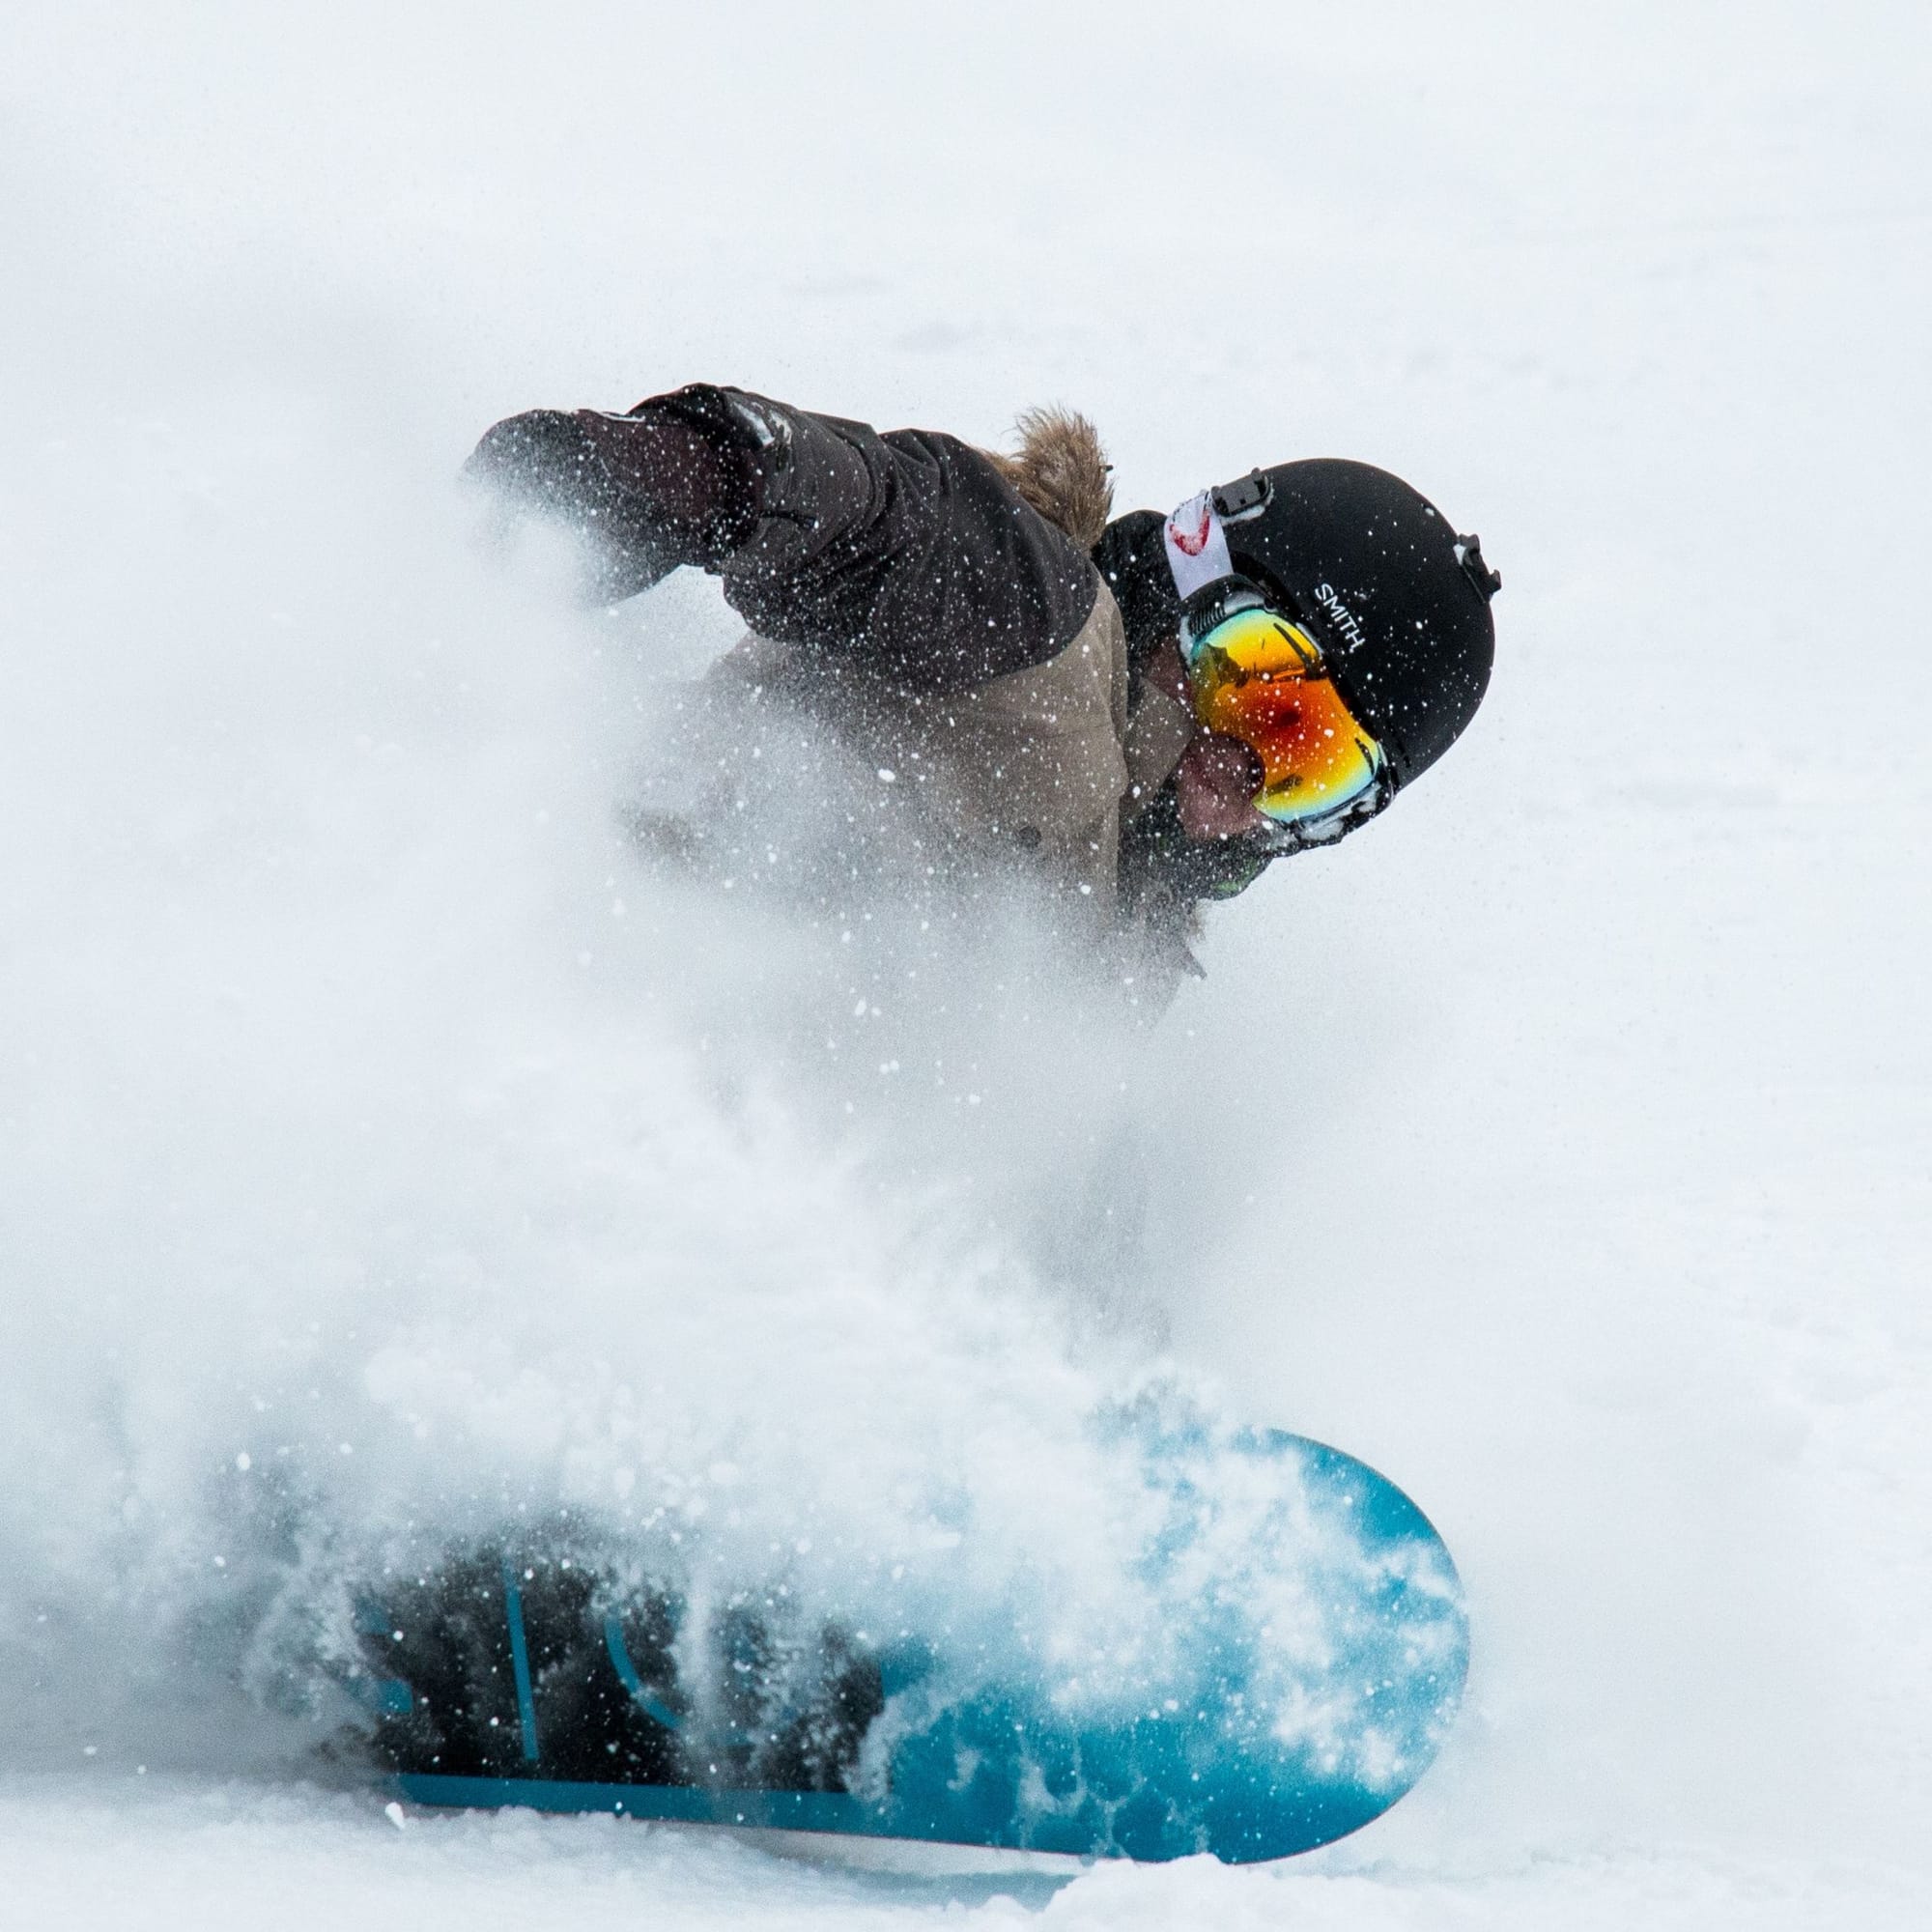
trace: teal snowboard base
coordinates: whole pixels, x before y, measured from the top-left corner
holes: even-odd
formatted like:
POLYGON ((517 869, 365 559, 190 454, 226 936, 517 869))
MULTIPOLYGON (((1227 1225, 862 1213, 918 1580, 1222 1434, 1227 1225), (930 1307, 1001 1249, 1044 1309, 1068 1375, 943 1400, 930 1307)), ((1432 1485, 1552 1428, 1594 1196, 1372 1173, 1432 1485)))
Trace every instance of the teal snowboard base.
POLYGON ((1156 1634, 1124 1669, 1115 1660, 1049 1661, 1027 1630, 931 1631, 883 1643, 836 1619, 801 1620, 772 1586, 696 1601, 675 1588, 640 1589, 582 1549, 470 1550, 429 1577, 384 1583, 365 1600, 361 1643, 377 1749, 408 1800, 429 1805, 531 1808, 1158 1861, 1205 1852, 1233 1862, 1276 1859, 1336 1840, 1385 1811, 1427 1769, 1453 1719, 1467 1670, 1468 1626, 1450 1555, 1420 1510, 1385 1478, 1337 1450, 1279 1432, 1221 1432, 1140 1416, 1131 1426, 1154 1530, 1133 1559, 1156 1634))

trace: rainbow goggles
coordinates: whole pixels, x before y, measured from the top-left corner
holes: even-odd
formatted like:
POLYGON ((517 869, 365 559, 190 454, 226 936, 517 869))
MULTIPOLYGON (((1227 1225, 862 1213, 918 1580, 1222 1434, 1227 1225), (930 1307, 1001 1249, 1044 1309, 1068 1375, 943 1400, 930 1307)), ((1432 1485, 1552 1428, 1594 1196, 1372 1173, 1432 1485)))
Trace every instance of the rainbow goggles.
POLYGON ((1261 761, 1264 779, 1252 803, 1269 822, 1270 842, 1289 847, 1329 842, 1380 810, 1394 793, 1394 776, 1384 750, 1352 714, 1329 676, 1321 647, 1303 628, 1272 608, 1256 588, 1238 580, 1226 580, 1190 600, 1180 622, 1179 641, 1200 725, 1247 744, 1261 761))

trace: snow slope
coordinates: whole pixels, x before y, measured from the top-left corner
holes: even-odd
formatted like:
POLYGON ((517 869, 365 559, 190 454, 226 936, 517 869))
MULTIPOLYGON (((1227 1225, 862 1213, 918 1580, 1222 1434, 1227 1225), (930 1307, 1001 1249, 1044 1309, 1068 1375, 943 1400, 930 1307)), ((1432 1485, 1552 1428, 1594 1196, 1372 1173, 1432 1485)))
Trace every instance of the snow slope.
POLYGON ((1813 8, 1275 8, 1214 19, 1125 6, 876 9, 86 8, 10 27, 0 84, 1 608, 11 649, 0 817, 11 943, 0 960, 0 1665, 13 1691, 0 1780, 0 1864, 11 1923, 883 1925, 925 1918, 1075 1926, 1918 1925, 1929 1908, 1932 1318, 1926 1311, 1932 1048, 1919 1010, 1931 689, 1922 628, 1932 21, 1908 4, 1813 8), (1162 506, 1258 461, 1346 452, 1414 477, 1501 567, 1498 679, 1470 739, 1371 834, 1281 869, 1211 926, 1208 969, 1149 1041, 1077 1013, 1019 938, 1018 1007, 969 973, 939 1002, 876 989, 905 959, 862 930, 854 953, 650 885, 612 828, 664 689, 731 635, 700 584, 607 620, 563 609, 537 555, 507 574, 479 554, 448 473, 490 419, 539 402, 626 403, 703 374, 852 415, 995 440, 1021 405, 1062 398, 1101 423, 1125 504, 1162 506), (582 1820, 390 1818, 311 1753, 327 1715, 278 1695, 315 1578, 419 1525, 643 1493, 676 1471, 679 1503, 752 1539, 811 1514, 825 1549, 863 1526, 912 1533, 946 1484, 1016 1528, 984 1574, 1049 1550, 1079 1598, 1094 1485, 1077 1421, 1146 1363, 1089 1335, 1042 1263, 1037 1224, 1115 1130, 1155 1146, 1148 1242, 1176 1372, 1219 1386, 1234 1410, 1340 1443, 1402 1481, 1444 1530, 1469 1584, 1479 1650, 1469 1710, 1425 1784, 1358 1838, 1279 1870, 850 1870, 776 1847, 582 1820), (1257 1171, 1237 1213, 1208 1185, 1234 1147, 1257 1171))

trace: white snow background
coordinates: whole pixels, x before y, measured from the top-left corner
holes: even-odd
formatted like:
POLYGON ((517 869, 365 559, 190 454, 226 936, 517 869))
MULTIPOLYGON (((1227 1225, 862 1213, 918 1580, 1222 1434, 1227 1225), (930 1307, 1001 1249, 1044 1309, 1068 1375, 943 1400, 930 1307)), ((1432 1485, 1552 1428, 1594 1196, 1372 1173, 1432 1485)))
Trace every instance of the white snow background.
POLYGON ((0 618, 8 650, 0 784, 0 1923, 46 1926, 1911 1926, 1932 1915, 1932 1364, 1928 1236, 1926 441, 1932 426, 1932 14, 1899 5, 1524 8, 81 6, 11 15, 0 38, 0 618), (732 635, 701 582, 609 617, 573 612, 541 554, 506 569, 479 552, 452 471, 490 420, 534 404, 613 406, 706 377, 839 413, 997 440, 1019 407, 1063 399, 1101 424, 1125 507, 1160 507, 1259 462, 1346 453, 1410 476, 1502 569, 1496 682, 1468 739, 1369 833, 1277 870, 1210 925, 1206 967, 1151 1040, 1071 1021, 1056 988, 1032 981, 997 1032, 897 996, 843 1004, 833 1054, 802 1023, 851 976, 838 955, 762 959, 749 917, 653 887, 614 825, 655 691, 732 635), (1445 1533, 1469 1587, 1477 1663, 1460 1730, 1418 1790, 1357 1838, 1278 1868, 857 1869, 782 1845, 608 1821, 409 1815, 315 1770, 309 1715, 273 1708, 260 1498, 289 1481, 350 1525, 626 1495, 675 1471, 694 1520, 906 1525, 950 1484, 1078 1580, 1099 1489, 1077 1421, 1140 1358, 1087 1332, 1025 1231, 1122 1123, 1153 1150, 1149 1269, 1179 1373, 1219 1386, 1236 1412, 1336 1442, 1402 1482, 1445 1533), (1235 1161, 1254 1175, 1236 1213, 1211 1182, 1235 1161))

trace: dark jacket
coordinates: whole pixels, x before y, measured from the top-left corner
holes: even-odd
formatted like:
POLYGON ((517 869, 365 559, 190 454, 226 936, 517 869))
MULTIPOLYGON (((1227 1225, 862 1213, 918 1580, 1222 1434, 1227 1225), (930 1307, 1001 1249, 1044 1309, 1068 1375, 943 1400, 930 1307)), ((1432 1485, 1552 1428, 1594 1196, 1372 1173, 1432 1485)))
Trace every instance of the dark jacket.
POLYGON ((1125 624, 1127 690, 1121 739, 1128 778, 1121 808, 1120 902, 1124 915, 1179 931, 1196 900, 1241 889, 1266 861, 1237 840, 1203 845, 1184 837, 1172 795, 1171 771, 1192 724, 1171 698, 1146 688, 1142 668, 1174 628, 1179 607, 1161 546, 1161 516, 1144 511, 1106 523, 1110 488, 1097 440, 1082 419, 1052 412, 1022 419, 1027 438, 1019 457, 1001 457, 930 430, 885 432, 716 385, 696 384, 614 413, 537 412, 497 425, 478 447, 471 469, 577 522, 599 554, 599 595, 634 595, 681 563, 707 569, 753 632, 911 698, 968 694, 1059 659, 1094 616, 1103 578, 1125 624))

